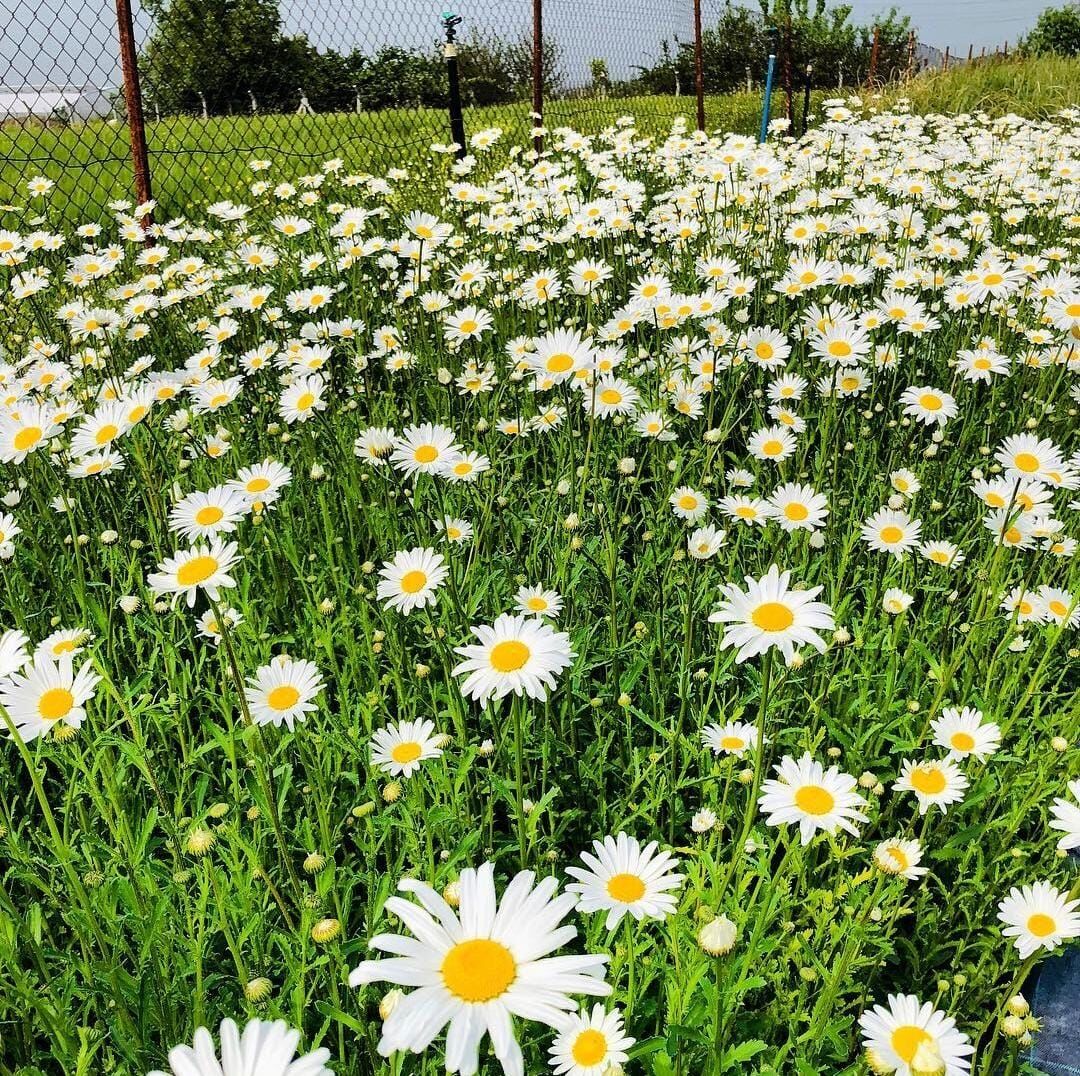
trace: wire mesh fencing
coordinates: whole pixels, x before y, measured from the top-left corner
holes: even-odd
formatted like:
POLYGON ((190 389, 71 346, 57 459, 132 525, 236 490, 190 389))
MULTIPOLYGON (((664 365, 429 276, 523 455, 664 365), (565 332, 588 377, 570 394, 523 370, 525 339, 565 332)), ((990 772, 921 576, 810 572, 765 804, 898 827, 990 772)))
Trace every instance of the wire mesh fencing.
MULTIPOLYGON (((95 220, 116 200, 134 202, 152 194, 160 217, 176 214, 195 201, 242 197, 254 179, 251 162, 268 158, 300 175, 335 157, 352 173, 418 167, 433 144, 451 142, 451 76, 447 48, 447 16, 426 0, 125 0, 91 4, 83 0, 0 0, 0 221, 32 222, 58 212, 95 220), (48 201, 34 192, 52 183, 48 201)), ((776 51, 777 89, 791 118, 803 87, 854 87, 911 73, 919 64, 913 34, 893 19, 871 42, 868 28, 831 52, 804 27, 720 0, 504 0, 467 9, 449 26, 466 139, 500 127, 505 140, 527 144, 537 123, 594 133, 629 113, 645 134, 666 135, 678 118, 687 125, 755 130, 767 52, 776 51)))

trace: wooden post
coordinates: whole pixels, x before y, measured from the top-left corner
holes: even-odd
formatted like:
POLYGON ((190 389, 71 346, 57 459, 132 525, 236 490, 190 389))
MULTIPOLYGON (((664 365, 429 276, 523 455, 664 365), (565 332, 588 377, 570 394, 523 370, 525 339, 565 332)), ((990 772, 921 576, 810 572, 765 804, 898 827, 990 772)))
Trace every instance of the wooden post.
POLYGON ((911 80, 914 70, 914 59, 916 39, 914 30, 909 32, 907 55, 906 78, 911 80))
POLYGON ((942 68, 942 73, 947 72, 949 65, 950 53, 950 49, 948 45, 944 52, 942 68))
POLYGON ((875 25, 870 59, 870 63, 867 84, 872 88, 876 83, 876 75, 878 62, 880 42, 880 30, 879 26, 875 25))
MULTIPOLYGON (((543 126, 544 89, 543 84, 543 53, 542 0, 533 0, 532 85, 532 94, 533 120, 535 126, 543 126)), ((537 134, 534 138, 534 148, 538 155, 543 149, 543 137, 537 134)))
MULTIPOLYGON (((130 0, 116 0, 117 21, 121 62, 123 74, 126 115, 130 138, 136 198, 141 205, 152 201, 150 170, 138 69, 130 0)), ((145 230, 153 222, 149 213, 142 218, 142 224, 145 230)))
POLYGON ((973 61, 973 44, 969 44, 969 48, 968 53, 967 60, 969 64, 973 61))
POLYGON ((701 0, 694 0, 693 9, 694 31, 695 88, 697 111, 697 128, 700 132, 705 130, 704 88, 701 0))

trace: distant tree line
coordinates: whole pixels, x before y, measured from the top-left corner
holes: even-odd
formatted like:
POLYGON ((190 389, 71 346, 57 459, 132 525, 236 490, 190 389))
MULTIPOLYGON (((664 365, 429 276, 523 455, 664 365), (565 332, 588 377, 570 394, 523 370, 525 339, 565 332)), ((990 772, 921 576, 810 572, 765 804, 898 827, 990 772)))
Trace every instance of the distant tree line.
MULTIPOLYGON (((348 53, 316 48, 303 35, 285 33, 276 0, 142 0, 155 26, 141 53, 140 66, 147 108, 160 113, 240 114, 296 111, 302 94, 315 112, 366 111, 400 107, 444 107, 447 99, 447 74, 441 46, 435 39, 427 50, 387 45, 370 54, 356 48, 348 53)), ((780 77, 801 79, 806 63, 814 63, 814 86, 860 83, 869 69, 874 26, 852 24, 850 5, 826 6, 826 0, 761 0, 758 9, 728 2, 703 32, 704 80, 707 93, 725 92, 743 85, 748 64, 759 81, 773 27, 781 54, 780 77)), ((529 31, 510 39, 472 29, 459 43, 459 72, 465 105, 493 105, 528 99, 531 92, 532 42, 529 31)), ((543 51, 545 94, 552 97, 569 92, 600 97, 694 92, 693 42, 660 42, 658 61, 626 80, 611 81, 605 59, 591 60, 588 84, 568 86, 561 72, 558 46, 547 38, 543 51)), ((878 77, 884 81, 903 71, 908 62, 908 21, 893 9, 874 23, 879 29, 878 77)))

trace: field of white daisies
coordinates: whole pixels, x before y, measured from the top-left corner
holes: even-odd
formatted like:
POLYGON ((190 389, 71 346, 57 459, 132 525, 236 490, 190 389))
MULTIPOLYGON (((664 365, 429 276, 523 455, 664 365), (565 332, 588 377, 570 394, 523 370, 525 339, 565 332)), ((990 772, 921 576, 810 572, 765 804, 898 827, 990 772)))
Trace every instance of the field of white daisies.
POLYGON ((37 221, 0 229, 0 462, 0 721, 0 1075, 319 1076, 338 1074, 629 1076, 987 1076, 1022 1072, 1040 1021, 1025 995, 1037 964, 1080 936, 1080 882, 1067 851, 1080 844, 1080 436, 1080 111, 1041 121, 877 113, 835 100, 803 141, 688 134, 647 140, 626 120, 594 137, 553 130, 541 157, 480 131, 463 162, 437 154, 426 174, 348 175, 337 160, 306 176, 253 160, 250 196, 148 226, 150 207, 116 203, 107 222, 64 226, 47 179, 30 183, 37 221))

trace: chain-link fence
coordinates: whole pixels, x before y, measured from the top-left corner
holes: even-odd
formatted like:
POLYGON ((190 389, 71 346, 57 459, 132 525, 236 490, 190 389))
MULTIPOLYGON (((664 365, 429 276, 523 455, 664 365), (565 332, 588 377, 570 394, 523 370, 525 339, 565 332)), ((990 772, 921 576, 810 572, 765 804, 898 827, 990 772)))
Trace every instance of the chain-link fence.
MULTIPOLYGON (((33 220, 45 204, 52 211, 94 220, 115 200, 155 197, 159 218, 180 212, 193 201, 242 197, 252 181, 251 161, 263 158, 292 164, 296 175, 338 156, 349 171, 380 171, 421 161, 433 143, 450 143, 451 82, 446 53, 446 14, 426 0, 64 0, 0 0, 0 201, 6 215, 33 220), (27 184, 40 176, 56 185, 47 203, 37 202, 27 184)), ((629 113, 646 134, 665 135, 679 116, 688 123, 756 131, 767 52, 776 52, 776 84, 785 114, 797 122, 804 85, 832 88, 897 77, 920 66, 913 33, 895 19, 834 46, 781 16, 766 22, 758 9, 743 9, 721 0, 494 0, 462 12, 460 25, 451 25, 466 138, 498 126, 506 140, 526 144, 542 110, 544 125, 595 132, 629 113)))

